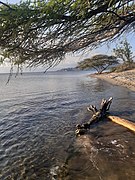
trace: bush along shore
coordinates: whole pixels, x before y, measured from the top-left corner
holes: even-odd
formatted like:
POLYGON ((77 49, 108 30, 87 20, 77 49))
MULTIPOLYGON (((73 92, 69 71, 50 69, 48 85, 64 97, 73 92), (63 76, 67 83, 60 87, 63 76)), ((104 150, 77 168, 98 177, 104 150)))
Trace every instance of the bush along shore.
POLYGON ((134 91, 135 91, 135 69, 130 70, 121 72, 116 72, 108 73, 108 72, 100 74, 95 74, 89 75, 92 77, 104 80, 109 82, 110 83, 117 85, 120 85, 128 88, 134 91))

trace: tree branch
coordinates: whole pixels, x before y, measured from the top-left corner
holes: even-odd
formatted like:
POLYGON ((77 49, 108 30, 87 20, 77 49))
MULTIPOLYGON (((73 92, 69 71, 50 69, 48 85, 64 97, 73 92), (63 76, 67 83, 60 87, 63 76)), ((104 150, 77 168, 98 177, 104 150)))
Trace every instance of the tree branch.
POLYGON ((14 9, 9 5, 1 1, 0 0, 0 4, 4 5, 5 6, 9 9, 12 10, 16 10, 14 9))

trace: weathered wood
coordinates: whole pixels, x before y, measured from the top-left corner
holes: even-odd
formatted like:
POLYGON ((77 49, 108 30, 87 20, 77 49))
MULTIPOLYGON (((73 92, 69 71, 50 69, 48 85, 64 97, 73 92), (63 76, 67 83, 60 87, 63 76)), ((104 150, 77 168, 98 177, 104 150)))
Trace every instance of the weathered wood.
POLYGON ((101 108, 99 110, 95 107, 97 106, 89 105, 91 106, 87 107, 87 110, 92 112, 93 114, 92 118, 87 122, 81 125, 79 124, 76 126, 77 128, 75 132, 76 135, 78 136, 82 135, 86 133, 89 128, 90 130, 91 125, 96 123, 104 119, 105 117, 116 123, 125 127, 135 132, 135 123, 132 122, 121 118, 116 116, 113 116, 109 115, 108 111, 109 111, 110 106, 112 102, 112 97, 111 97, 107 100, 103 99, 101 103, 101 108))
POLYGON ((91 106, 87 107, 87 110, 92 112, 93 114, 92 118, 86 123, 85 123, 81 125, 79 124, 76 126, 77 128, 75 132, 75 133, 77 136, 85 134, 92 124, 94 124, 99 121, 106 117, 106 116, 108 113, 110 106, 112 102, 112 98, 111 96, 108 100, 102 99, 101 106, 101 107, 98 111, 96 107, 97 106, 89 105, 91 106))
POLYGON ((110 115, 106 117, 109 117, 107 118, 114 122, 127 128, 135 132, 135 123, 132 122, 121 118, 116 116, 112 116, 110 115))

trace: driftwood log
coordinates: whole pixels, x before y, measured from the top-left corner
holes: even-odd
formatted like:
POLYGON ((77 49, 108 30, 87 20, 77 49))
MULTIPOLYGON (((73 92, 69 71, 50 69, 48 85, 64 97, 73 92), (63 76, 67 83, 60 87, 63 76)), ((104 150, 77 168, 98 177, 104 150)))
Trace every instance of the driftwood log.
POLYGON ((89 105, 91 106, 87 107, 88 111, 91 111, 93 114, 92 118, 86 123, 85 123, 81 125, 80 124, 76 125, 77 128, 75 132, 77 136, 82 135, 86 133, 89 128, 90 130, 91 125, 94 124, 99 121, 106 117, 107 113, 108 114, 110 106, 112 102, 112 97, 110 97, 109 100, 102 99, 101 106, 99 110, 95 107, 97 106, 89 105))
POLYGON ((114 122, 127 128, 135 132, 135 123, 132 122, 121 118, 116 116, 113 116, 109 115, 108 118, 109 119, 114 122))
POLYGON ((112 103, 112 99, 114 98, 110 97, 108 100, 102 99, 101 104, 101 106, 99 110, 95 107, 97 106, 89 105, 91 106, 87 107, 88 111, 91 111, 93 114, 92 118, 87 122, 81 125, 80 124, 76 125, 77 130, 76 128, 75 134, 78 136, 82 135, 86 133, 89 128, 90 130, 91 125, 95 124, 96 123, 105 118, 106 118, 112 121, 129 129, 135 132, 135 123, 129 121, 118 117, 117 116, 113 116, 109 115, 109 111, 111 103, 112 103))

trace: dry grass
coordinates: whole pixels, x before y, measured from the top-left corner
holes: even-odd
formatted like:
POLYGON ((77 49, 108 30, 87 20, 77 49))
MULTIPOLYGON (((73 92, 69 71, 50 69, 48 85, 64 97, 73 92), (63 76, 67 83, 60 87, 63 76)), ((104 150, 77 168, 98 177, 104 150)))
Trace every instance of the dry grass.
POLYGON ((116 67, 113 67, 111 70, 111 72, 120 72, 134 69, 135 67, 135 62, 131 63, 130 64, 128 63, 121 64, 116 67))

